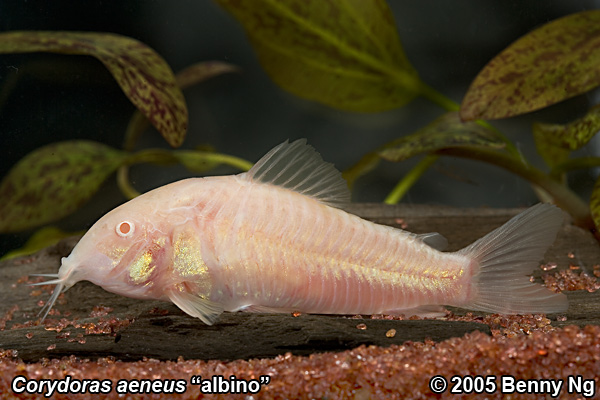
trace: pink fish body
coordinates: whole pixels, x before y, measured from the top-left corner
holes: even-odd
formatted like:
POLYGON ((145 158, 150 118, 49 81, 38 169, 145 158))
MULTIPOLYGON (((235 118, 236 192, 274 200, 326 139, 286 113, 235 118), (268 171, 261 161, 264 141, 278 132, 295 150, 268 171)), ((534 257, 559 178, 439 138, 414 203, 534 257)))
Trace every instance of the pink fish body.
POLYGON ((551 205, 541 204, 531 208, 463 250, 451 254, 437 250, 445 240, 437 234, 419 235, 369 222, 335 207, 350 201, 347 186, 338 172, 303 141, 280 144, 265 156, 247 173, 231 176, 186 179, 158 188, 126 203, 105 215, 89 230, 62 264, 54 283, 58 285, 45 309, 48 313, 59 293, 81 280, 88 280, 109 291, 129 297, 172 301, 185 312, 211 325, 223 311, 300 312, 334 314, 439 314, 441 304, 483 311, 505 313, 562 312, 568 307, 566 298, 530 281, 528 276, 554 239, 563 219, 561 211, 551 205))

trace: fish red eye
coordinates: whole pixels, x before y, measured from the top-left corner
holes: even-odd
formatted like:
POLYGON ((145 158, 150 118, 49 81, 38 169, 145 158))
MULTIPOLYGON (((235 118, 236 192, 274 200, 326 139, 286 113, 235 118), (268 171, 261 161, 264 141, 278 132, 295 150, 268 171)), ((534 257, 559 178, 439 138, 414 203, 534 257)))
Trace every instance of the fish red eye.
POLYGON ((118 224, 116 228, 116 232, 119 236, 124 237, 128 237, 132 235, 134 231, 135 227, 133 223, 128 221, 123 221, 118 224))

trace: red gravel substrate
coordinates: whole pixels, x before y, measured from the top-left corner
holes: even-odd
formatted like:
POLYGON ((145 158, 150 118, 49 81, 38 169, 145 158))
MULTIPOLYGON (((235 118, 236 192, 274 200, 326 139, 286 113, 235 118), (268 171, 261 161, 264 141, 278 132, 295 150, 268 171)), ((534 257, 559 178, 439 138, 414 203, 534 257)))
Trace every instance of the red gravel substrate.
MULTIPOLYGON (((498 386, 493 394, 482 394, 476 397, 514 399, 549 398, 550 395, 502 394, 500 390, 500 375, 510 375, 520 379, 558 379, 564 382, 560 398, 584 398, 580 395, 566 393, 567 378, 579 375, 584 379, 593 379, 597 390, 600 370, 600 326, 588 326, 581 329, 573 325, 550 332, 535 331, 529 335, 522 334, 511 338, 500 335, 492 337, 476 332, 442 342, 416 342, 387 348, 363 346, 348 352, 317 354, 305 357, 286 355, 275 358, 232 362, 181 360, 175 362, 150 360, 138 362, 122 362, 109 359, 86 361, 73 357, 60 360, 47 360, 34 364, 26 364, 15 358, 15 351, 4 351, 0 356, 0 399, 42 397, 21 394, 16 398, 10 387, 13 377, 21 375, 31 379, 62 379, 69 375, 74 379, 112 379, 112 391, 101 398, 120 399, 165 398, 165 394, 120 394, 115 391, 118 379, 142 379, 155 380, 180 379, 185 381, 186 393, 170 395, 182 399, 204 398, 199 386, 190 384, 190 378, 195 375, 206 377, 221 375, 228 378, 232 375, 240 379, 258 379, 262 375, 269 375, 270 381, 258 394, 211 395, 206 398, 265 399, 335 399, 339 398, 368 399, 472 398, 474 396, 447 393, 434 395, 427 384, 434 375, 443 375, 449 381, 453 375, 495 375, 498 386)), ((55 399, 99 399, 98 394, 55 394, 55 399)))

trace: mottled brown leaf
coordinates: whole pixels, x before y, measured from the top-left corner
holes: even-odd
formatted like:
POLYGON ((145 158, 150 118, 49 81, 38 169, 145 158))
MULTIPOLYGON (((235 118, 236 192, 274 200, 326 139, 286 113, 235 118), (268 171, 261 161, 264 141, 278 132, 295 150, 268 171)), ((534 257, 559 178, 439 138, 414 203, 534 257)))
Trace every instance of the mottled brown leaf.
POLYGON ((15 232, 38 226, 56 220, 73 212, 93 195, 102 183, 126 158, 126 153, 93 141, 65 141, 42 147, 30 153, 16 164, 3 179, 0 185, 0 232, 15 232))
POLYGON ((462 123, 457 112, 451 112, 443 115, 422 129, 410 135, 402 137, 397 140, 386 145, 385 148, 378 152, 381 158, 391 161, 398 162, 419 154, 426 153, 430 153, 444 148, 468 146, 472 147, 503 148, 506 144, 495 132, 475 122, 468 122, 462 123))
POLYGON ((185 136, 188 120, 188 113, 184 97, 176 83, 172 70, 160 55, 146 45, 132 38, 110 33, 31 31, 14 31, 0 34, 0 53, 50 52, 55 53, 89 55, 98 59, 106 66, 131 102, 144 114, 163 136, 171 146, 176 147, 181 145, 185 136))
POLYGON ((274 81, 284 89, 298 96, 344 110, 364 112, 382 111, 404 105, 420 92, 420 80, 404 54, 396 29, 392 14, 385 0, 345 0, 333 1, 311 0, 216 0, 242 24, 264 68, 274 81))
POLYGON ((525 35, 512 44, 488 63, 474 80, 462 102, 460 114, 463 120, 506 118, 543 108, 593 89, 600 84, 600 10, 593 10, 570 15, 551 22, 525 35))

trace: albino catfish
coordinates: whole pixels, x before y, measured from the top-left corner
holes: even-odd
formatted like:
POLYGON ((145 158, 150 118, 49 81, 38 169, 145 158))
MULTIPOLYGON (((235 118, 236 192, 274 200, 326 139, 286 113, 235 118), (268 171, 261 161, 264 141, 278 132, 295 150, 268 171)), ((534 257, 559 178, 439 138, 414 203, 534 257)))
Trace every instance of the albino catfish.
POLYGON ((211 325, 223 311, 292 312, 335 314, 371 314, 440 315, 445 305, 496 313, 542 313, 565 312, 568 306, 566 297, 530 281, 528 276, 554 240, 563 220, 562 210, 548 204, 539 204, 518 215, 499 228, 458 252, 446 253, 437 250, 446 240, 438 234, 418 235, 367 221, 337 208, 349 202, 349 191, 339 172, 302 139, 291 143, 284 142, 267 153, 250 171, 236 175, 187 179, 160 187, 121 205, 98 220, 83 237, 62 264, 54 279, 40 284, 57 284, 43 311, 45 317, 60 293, 79 281, 88 280, 108 291, 133 298, 171 301, 188 314, 211 325))

